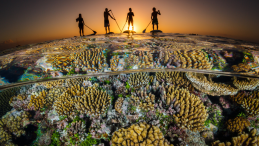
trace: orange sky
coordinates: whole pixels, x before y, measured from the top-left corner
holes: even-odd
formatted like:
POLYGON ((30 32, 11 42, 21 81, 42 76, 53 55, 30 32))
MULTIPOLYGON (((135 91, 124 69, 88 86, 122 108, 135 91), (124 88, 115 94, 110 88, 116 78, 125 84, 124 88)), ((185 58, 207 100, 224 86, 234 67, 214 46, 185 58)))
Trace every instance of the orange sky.
MULTIPOLYGON (((192 33, 223 36, 245 40, 259 43, 259 21, 258 17, 259 11, 259 2, 255 0, 247 1, 238 0, 234 1, 221 1, 199 0, 132 0, 128 1, 124 0, 59 0, 52 1, 50 0, 38 1, 32 0, 20 1, 10 0, 1 2, 0 9, 0 17, 1 21, 0 26, 0 43, 11 39, 15 43, 24 41, 43 40, 47 40, 77 36, 79 35, 78 25, 75 20, 80 12, 85 22, 85 23, 99 34, 105 34, 103 13, 106 7, 112 10, 119 25, 122 28, 125 22, 129 7, 131 7, 135 15, 134 20, 135 29, 139 34, 143 31, 151 19, 152 8, 155 7, 160 10, 162 15, 158 16, 159 25, 159 29, 166 33, 192 33)), ((115 21, 110 18, 111 31, 119 34, 119 29, 115 21)), ((85 35, 90 34, 93 32, 85 27, 85 35)), ((149 32, 152 28, 151 24, 146 31, 149 32)), ((126 24, 124 29, 128 28, 126 24)))

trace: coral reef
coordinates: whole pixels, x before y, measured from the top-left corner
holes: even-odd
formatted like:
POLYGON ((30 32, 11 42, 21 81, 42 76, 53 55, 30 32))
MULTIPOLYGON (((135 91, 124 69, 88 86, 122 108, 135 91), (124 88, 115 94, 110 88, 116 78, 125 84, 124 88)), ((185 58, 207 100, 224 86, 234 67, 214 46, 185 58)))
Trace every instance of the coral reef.
POLYGON ((187 50, 182 51, 178 50, 179 51, 167 51, 167 50, 163 52, 161 51, 159 55, 159 61, 164 63, 165 65, 166 63, 167 68, 173 68, 170 66, 174 66, 184 68, 203 69, 210 69, 213 67, 212 60, 209 59, 204 51, 200 50, 195 50, 185 51, 187 50))
POLYGON ((234 132, 240 133, 246 128, 249 126, 250 126, 250 122, 246 119, 242 117, 237 117, 233 119, 230 119, 226 122, 227 128, 229 131, 234 132))
POLYGON ((238 65, 234 65, 230 68, 232 68, 234 72, 248 72, 252 69, 251 68, 248 64, 244 63, 239 63, 238 65))
POLYGON ((191 91, 192 86, 190 82, 186 77, 185 73, 183 72, 172 71, 170 72, 156 72, 156 80, 158 80, 160 82, 164 82, 175 85, 175 86, 180 87, 187 88, 191 91))
POLYGON ((150 93, 148 95, 146 91, 140 90, 142 91, 135 92, 135 94, 131 96, 131 99, 135 100, 136 104, 135 106, 139 106, 141 108, 139 109, 148 110, 154 110, 155 95, 150 93))
POLYGON ((35 108, 28 108, 28 106, 30 102, 30 100, 26 94, 20 94, 17 96, 15 96, 11 98, 9 102, 11 106, 17 110, 32 110, 35 108))
POLYGON ((257 96, 258 96, 258 92, 254 91, 256 92, 252 92, 249 96, 249 94, 245 92, 240 92, 236 95, 235 96, 231 96, 230 99, 238 104, 240 104, 242 108, 244 108, 246 112, 249 115, 247 116, 253 117, 259 114, 259 102, 257 96))
POLYGON ((61 96, 57 97, 56 101, 54 103, 54 107, 58 114, 58 115, 62 116, 63 115, 71 115, 72 113, 75 109, 74 104, 75 104, 74 99, 68 92, 64 92, 61 96))
POLYGON ((65 84, 65 80, 57 80, 53 81, 49 81, 36 84, 39 85, 46 87, 48 89, 50 89, 54 87, 60 87, 64 85, 65 84))
POLYGON ((38 93, 36 92, 31 95, 30 103, 28 104, 28 108, 32 108, 32 107, 36 110, 38 110, 44 107, 45 105, 48 106, 48 103, 46 101, 46 97, 47 93, 44 89, 43 91, 38 93))
POLYGON ((146 85, 149 83, 149 78, 148 73, 138 72, 140 73, 135 73, 131 74, 128 80, 129 85, 133 88, 137 89, 146 85))
POLYGON ((46 98, 46 102, 49 104, 47 105, 51 105, 56 101, 57 97, 61 96, 66 90, 66 88, 64 87, 56 87, 58 88, 53 88, 49 90, 46 98))
MULTIPOLYGON (((120 129, 119 130, 114 132, 111 140, 112 144, 112 145, 116 146, 117 145, 153 145, 157 146, 170 145, 170 143, 164 138, 163 134, 157 126, 153 126, 145 123, 146 122, 142 122, 142 123, 135 124, 130 126, 129 128, 125 129, 124 128, 120 129)), ((172 143, 171 146, 173 146, 172 143)))
POLYGON ((248 94, 245 92, 239 92, 238 94, 230 96, 230 99, 238 104, 242 104, 242 103, 244 99, 244 97, 245 99, 248 94))
POLYGON ((122 108, 121 110, 122 106, 123 103, 124 99, 125 98, 120 97, 116 100, 115 105, 115 109, 118 113, 122 113, 122 108))
POLYGON ((246 133, 240 134, 236 137, 232 137, 232 141, 230 142, 221 142, 218 140, 212 143, 211 145, 214 146, 241 146, 245 145, 243 146, 254 146, 259 145, 259 136, 257 135, 256 134, 257 130, 256 129, 252 129, 249 133, 250 134, 246 133))
POLYGON ((138 69, 139 68, 152 68, 154 67, 153 56, 150 52, 146 51, 137 51, 139 52, 135 52, 135 54, 129 54, 129 56, 127 58, 127 62, 128 62, 127 66, 131 67, 136 65, 138 69))
POLYGON ((173 86, 166 86, 161 89, 162 91, 161 90, 162 96, 161 94, 162 101, 166 102, 168 106, 174 103, 174 107, 180 106, 180 111, 174 115, 173 114, 176 124, 180 127, 186 128, 193 131, 199 131, 203 130, 204 126, 204 122, 205 122, 208 116, 206 109, 202 102, 198 97, 193 94, 189 94, 191 93, 186 89, 182 88, 180 89, 173 86))
POLYGON ((243 80, 240 80, 236 78, 238 77, 234 77, 234 79, 233 84, 240 90, 254 90, 259 84, 259 79, 253 79, 247 78, 243 80))
POLYGON ((89 130, 93 138, 99 139, 102 138, 106 139, 109 135, 111 131, 110 132, 110 128, 109 128, 104 120, 99 118, 100 117, 94 116, 96 117, 91 117, 92 122, 91 123, 89 130))
POLYGON ((12 139, 12 134, 16 137, 20 137, 20 136, 25 134, 25 130, 22 128, 27 127, 25 126, 29 124, 29 116, 30 116, 28 112, 24 111, 19 112, 15 110, 8 112, 6 115, 1 118, 0 123, 0 143, 4 143, 12 139))
POLYGON ((256 99, 249 98, 245 98, 242 102, 241 107, 243 107, 248 115, 249 116, 253 117, 259 114, 259 101, 256 99))
POLYGON ((78 134, 80 138, 82 138, 81 135, 82 137, 85 133, 85 129, 86 125, 80 120, 78 121, 73 122, 72 121, 71 126, 66 129, 68 136, 75 136, 73 135, 78 134))
POLYGON ((238 91, 239 90, 235 88, 225 84, 221 83, 216 83, 212 81, 209 81, 204 74, 202 74, 191 72, 187 72, 186 74, 188 79, 192 82, 192 84, 196 89, 200 90, 200 91, 213 96, 230 95, 235 95, 238 91))
POLYGON ((79 97, 75 97, 75 106, 78 111, 82 114, 96 115, 100 115, 104 114, 104 113, 110 104, 111 103, 111 99, 110 95, 107 94, 106 91, 100 90, 93 86, 94 87, 88 87, 88 88, 85 92, 85 94, 81 94, 83 95, 79 97))

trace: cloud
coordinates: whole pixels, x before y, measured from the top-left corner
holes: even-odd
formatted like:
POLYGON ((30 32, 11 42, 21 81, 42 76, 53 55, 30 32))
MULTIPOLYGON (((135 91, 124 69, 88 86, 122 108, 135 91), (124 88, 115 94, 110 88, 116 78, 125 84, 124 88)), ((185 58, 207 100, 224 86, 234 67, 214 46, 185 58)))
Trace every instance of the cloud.
POLYGON ((10 44, 14 43, 14 41, 10 39, 5 41, 4 40, 3 44, 10 44))

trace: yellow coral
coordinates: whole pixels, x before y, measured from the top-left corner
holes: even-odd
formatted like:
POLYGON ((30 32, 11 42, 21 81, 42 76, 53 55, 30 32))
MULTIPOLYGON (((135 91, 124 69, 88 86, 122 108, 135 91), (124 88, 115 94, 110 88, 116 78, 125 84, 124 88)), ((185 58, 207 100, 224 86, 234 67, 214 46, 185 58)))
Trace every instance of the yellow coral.
POLYGON ((140 73, 135 73, 131 74, 128 80, 129 85, 133 88, 137 89, 146 85, 149 83, 149 77, 147 73, 146 73, 138 72, 140 73))
POLYGON ((12 113, 14 112, 18 112, 15 110, 10 112, 9 112, 4 116, 1 118, 0 123, 0 143, 3 144, 8 141, 12 138, 11 133, 15 135, 16 137, 20 137, 23 134, 25 134, 25 130, 23 128, 27 125, 24 125, 25 121, 29 121, 29 113, 25 111, 21 112, 17 115, 14 116, 12 113))
POLYGON ((237 117, 234 119, 230 119, 226 122, 227 128, 228 130, 232 132, 236 132, 241 133, 246 127, 250 126, 250 122, 246 119, 242 117, 237 117))
POLYGON ((114 132, 111 141, 113 146, 122 145, 128 146, 126 145, 144 145, 163 146, 174 146, 168 142, 164 137, 163 134, 157 126, 155 126, 149 125, 144 122, 136 124, 135 124, 126 129, 123 128, 118 130, 114 132))
POLYGON ((115 103, 115 109, 118 113, 122 113, 122 108, 121 110, 122 107, 122 103, 123 105, 124 98, 120 97, 119 97, 115 103))
POLYGON ((47 102, 46 103, 46 98, 47 92, 44 90, 40 92, 35 94, 36 95, 31 95, 30 103, 28 104, 28 108, 34 107, 35 110, 38 110, 44 107, 47 102))
POLYGON ((232 137, 232 141, 230 142, 221 142, 218 140, 212 143, 212 146, 244 146, 242 145, 249 146, 255 146, 259 145, 259 136, 255 134, 257 133, 256 129, 252 129, 249 134, 246 133, 240 134, 236 137, 232 137))
POLYGON ((233 84, 240 90, 254 90, 259 84, 259 80, 257 79, 251 79, 247 78, 242 80, 238 79, 236 78, 238 77, 234 77, 234 79, 233 84))
POLYGON ((191 92, 193 89, 193 87, 190 82, 187 78, 184 72, 170 71, 172 72, 156 72, 156 79, 160 82, 164 82, 172 84, 176 86, 181 87, 188 88, 191 92))
POLYGON ((197 73, 191 72, 187 72, 186 74, 188 79, 192 82, 192 84, 196 89, 200 90, 200 91, 213 96, 228 95, 233 95, 237 94, 238 90, 238 89, 235 88, 225 84, 221 83, 216 83, 212 81, 209 81, 204 74, 197 73))
POLYGON ((74 93, 78 95, 79 96, 75 98, 75 106, 79 112, 83 114, 84 113, 92 115, 100 115, 104 113, 110 104, 111 103, 111 99, 110 95, 107 94, 106 91, 100 90, 93 86, 94 87, 88 87, 88 88, 85 93, 81 95, 76 93, 80 93, 81 92, 74 93))
POLYGON ((164 96, 163 95, 161 100, 166 101, 167 105, 174 104, 174 107, 177 107, 178 103, 180 106, 180 110, 177 114, 173 115, 176 123, 180 127, 186 128, 192 131, 200 131, 204 129, 204 124, 208 116, 206 109, 199 97, 195 96, 195 95, 190 93, 187 89, 183 88, 180 89, 173 86, 166 86, 165 88, 166 92, 164 96))

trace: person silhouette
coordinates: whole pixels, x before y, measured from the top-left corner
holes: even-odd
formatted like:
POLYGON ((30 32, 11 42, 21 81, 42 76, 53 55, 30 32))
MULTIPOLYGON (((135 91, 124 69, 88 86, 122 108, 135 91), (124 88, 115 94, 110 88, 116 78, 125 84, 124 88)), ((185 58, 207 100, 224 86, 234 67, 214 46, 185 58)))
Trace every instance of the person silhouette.
POLYGON ((110 16, 111 18, 115 20, 116 19, 112 17, 109 12, 111 11, 110 9, 108 12, 108 8, 106 8, 104 12, 104 25, 106 32, 107 35, 107 26, 110 34, 110 26, 108 17, 110 16))
POLYGON ((153 13, 151 14, 151 18, 153 26, 153 30, 154 30, 154 26, 156 23, 157 27, 157 31, 158 29, 158 23, 157 14, 161 15, 160 11, 158 10, 157 12, 156 9, 157 8, 153 7, 153 13))
POLYGON ((81 31, 84 37, 84 21, 81 14, 79 14, 79 16, 76 20, 76 22, 80 22, 78 24, 80 36, 81 36, 81 31))
POLYGON ((129 8, 129 12, 130 11, 127 15, 128 26, 128 30, 129 30, 130 24, 131 22, 132 27, 132 31, 134 31, 133 20, 134 13, 133 13, 131 8, 129 8))

